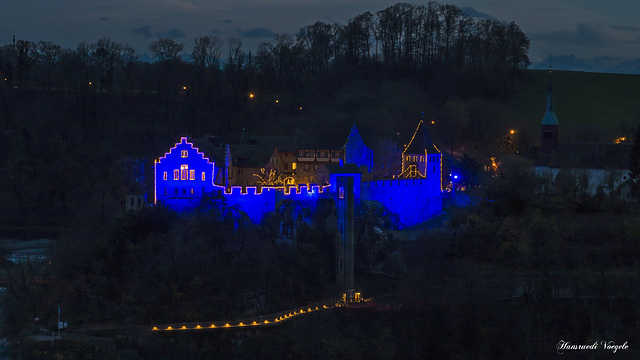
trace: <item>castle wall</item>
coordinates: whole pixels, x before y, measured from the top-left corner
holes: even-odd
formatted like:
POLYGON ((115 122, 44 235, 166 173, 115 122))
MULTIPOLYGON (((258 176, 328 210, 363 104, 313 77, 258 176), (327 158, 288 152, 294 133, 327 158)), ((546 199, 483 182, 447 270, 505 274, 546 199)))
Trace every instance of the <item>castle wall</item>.
POLYGON ((361 201, 377 201, 381 203, 388 209, 399 216, 401 222, 407 227, 413 226, 422 222, 442 212, 442 202, 439 184, 429 180, 411 179, 401 179, 397 180, 384 180, 362 183, 361 194, 361 201))

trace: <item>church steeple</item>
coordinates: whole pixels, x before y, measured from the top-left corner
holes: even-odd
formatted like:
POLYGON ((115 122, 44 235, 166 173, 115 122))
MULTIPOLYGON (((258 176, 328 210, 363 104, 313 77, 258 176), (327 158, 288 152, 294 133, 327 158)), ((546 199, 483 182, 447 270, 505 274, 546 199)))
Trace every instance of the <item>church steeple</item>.
POLYGON ((541 154, 551 154, 558 144, 559 132, 559 123, 555 114, 552 96, 552 92, 551 69, 549 72, 549 80, 546 110, 541 123, 541 154))

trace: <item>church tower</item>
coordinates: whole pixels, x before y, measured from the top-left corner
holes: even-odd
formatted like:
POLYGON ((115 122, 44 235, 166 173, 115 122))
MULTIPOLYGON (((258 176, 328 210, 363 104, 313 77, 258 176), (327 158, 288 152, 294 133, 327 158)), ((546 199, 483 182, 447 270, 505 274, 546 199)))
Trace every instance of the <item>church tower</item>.
POLYGON ((552 94, 551 71, 549 73, 549 81, 546 111, 541 123, 541 146, 540 153, 544 155, 550 155, 555 149, 558 143, 559 135, 559 124, 554 109, 552 94))

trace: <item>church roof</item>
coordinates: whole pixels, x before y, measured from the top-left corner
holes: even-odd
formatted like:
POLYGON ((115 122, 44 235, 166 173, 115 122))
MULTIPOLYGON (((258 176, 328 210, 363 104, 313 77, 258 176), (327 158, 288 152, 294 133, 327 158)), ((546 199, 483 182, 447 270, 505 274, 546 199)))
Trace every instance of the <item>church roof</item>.
POLYGON ((541 123, 541 125, 559 125, 554 109, 552 95, 551 72, 549 75, 549 83, 547 101, 546 109, 545 114, 541 123))
POLYGON ((410 142, 404 149, 403 154, 424 154, 425 152, 429 154, 440 153, 438 149, 435 146, 429 135, 429 134, 423 121, 421 120, 418 125, 410 142))
POLYGON ((529 150, 528 157, 532 159, 536 166, 545 166, 555 168, 614 169, 628 169, 630 162, 630 152, 633 146, 632 144, 598 143, 559 143, 551 155, 540 154, 540 146, 532 146, 529 150))

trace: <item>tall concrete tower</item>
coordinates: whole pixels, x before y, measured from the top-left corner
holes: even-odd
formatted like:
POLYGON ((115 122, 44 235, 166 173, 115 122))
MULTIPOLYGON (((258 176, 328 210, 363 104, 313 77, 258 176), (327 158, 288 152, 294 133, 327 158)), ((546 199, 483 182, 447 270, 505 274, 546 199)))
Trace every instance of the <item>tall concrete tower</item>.
POLYGON ((335 194, 336 214, 337 219, 336 250, 336 284, 339 290, 348 290, 354 288, 354 176, 343 176, 337 175, 336 180, 337 190, 335 194))

